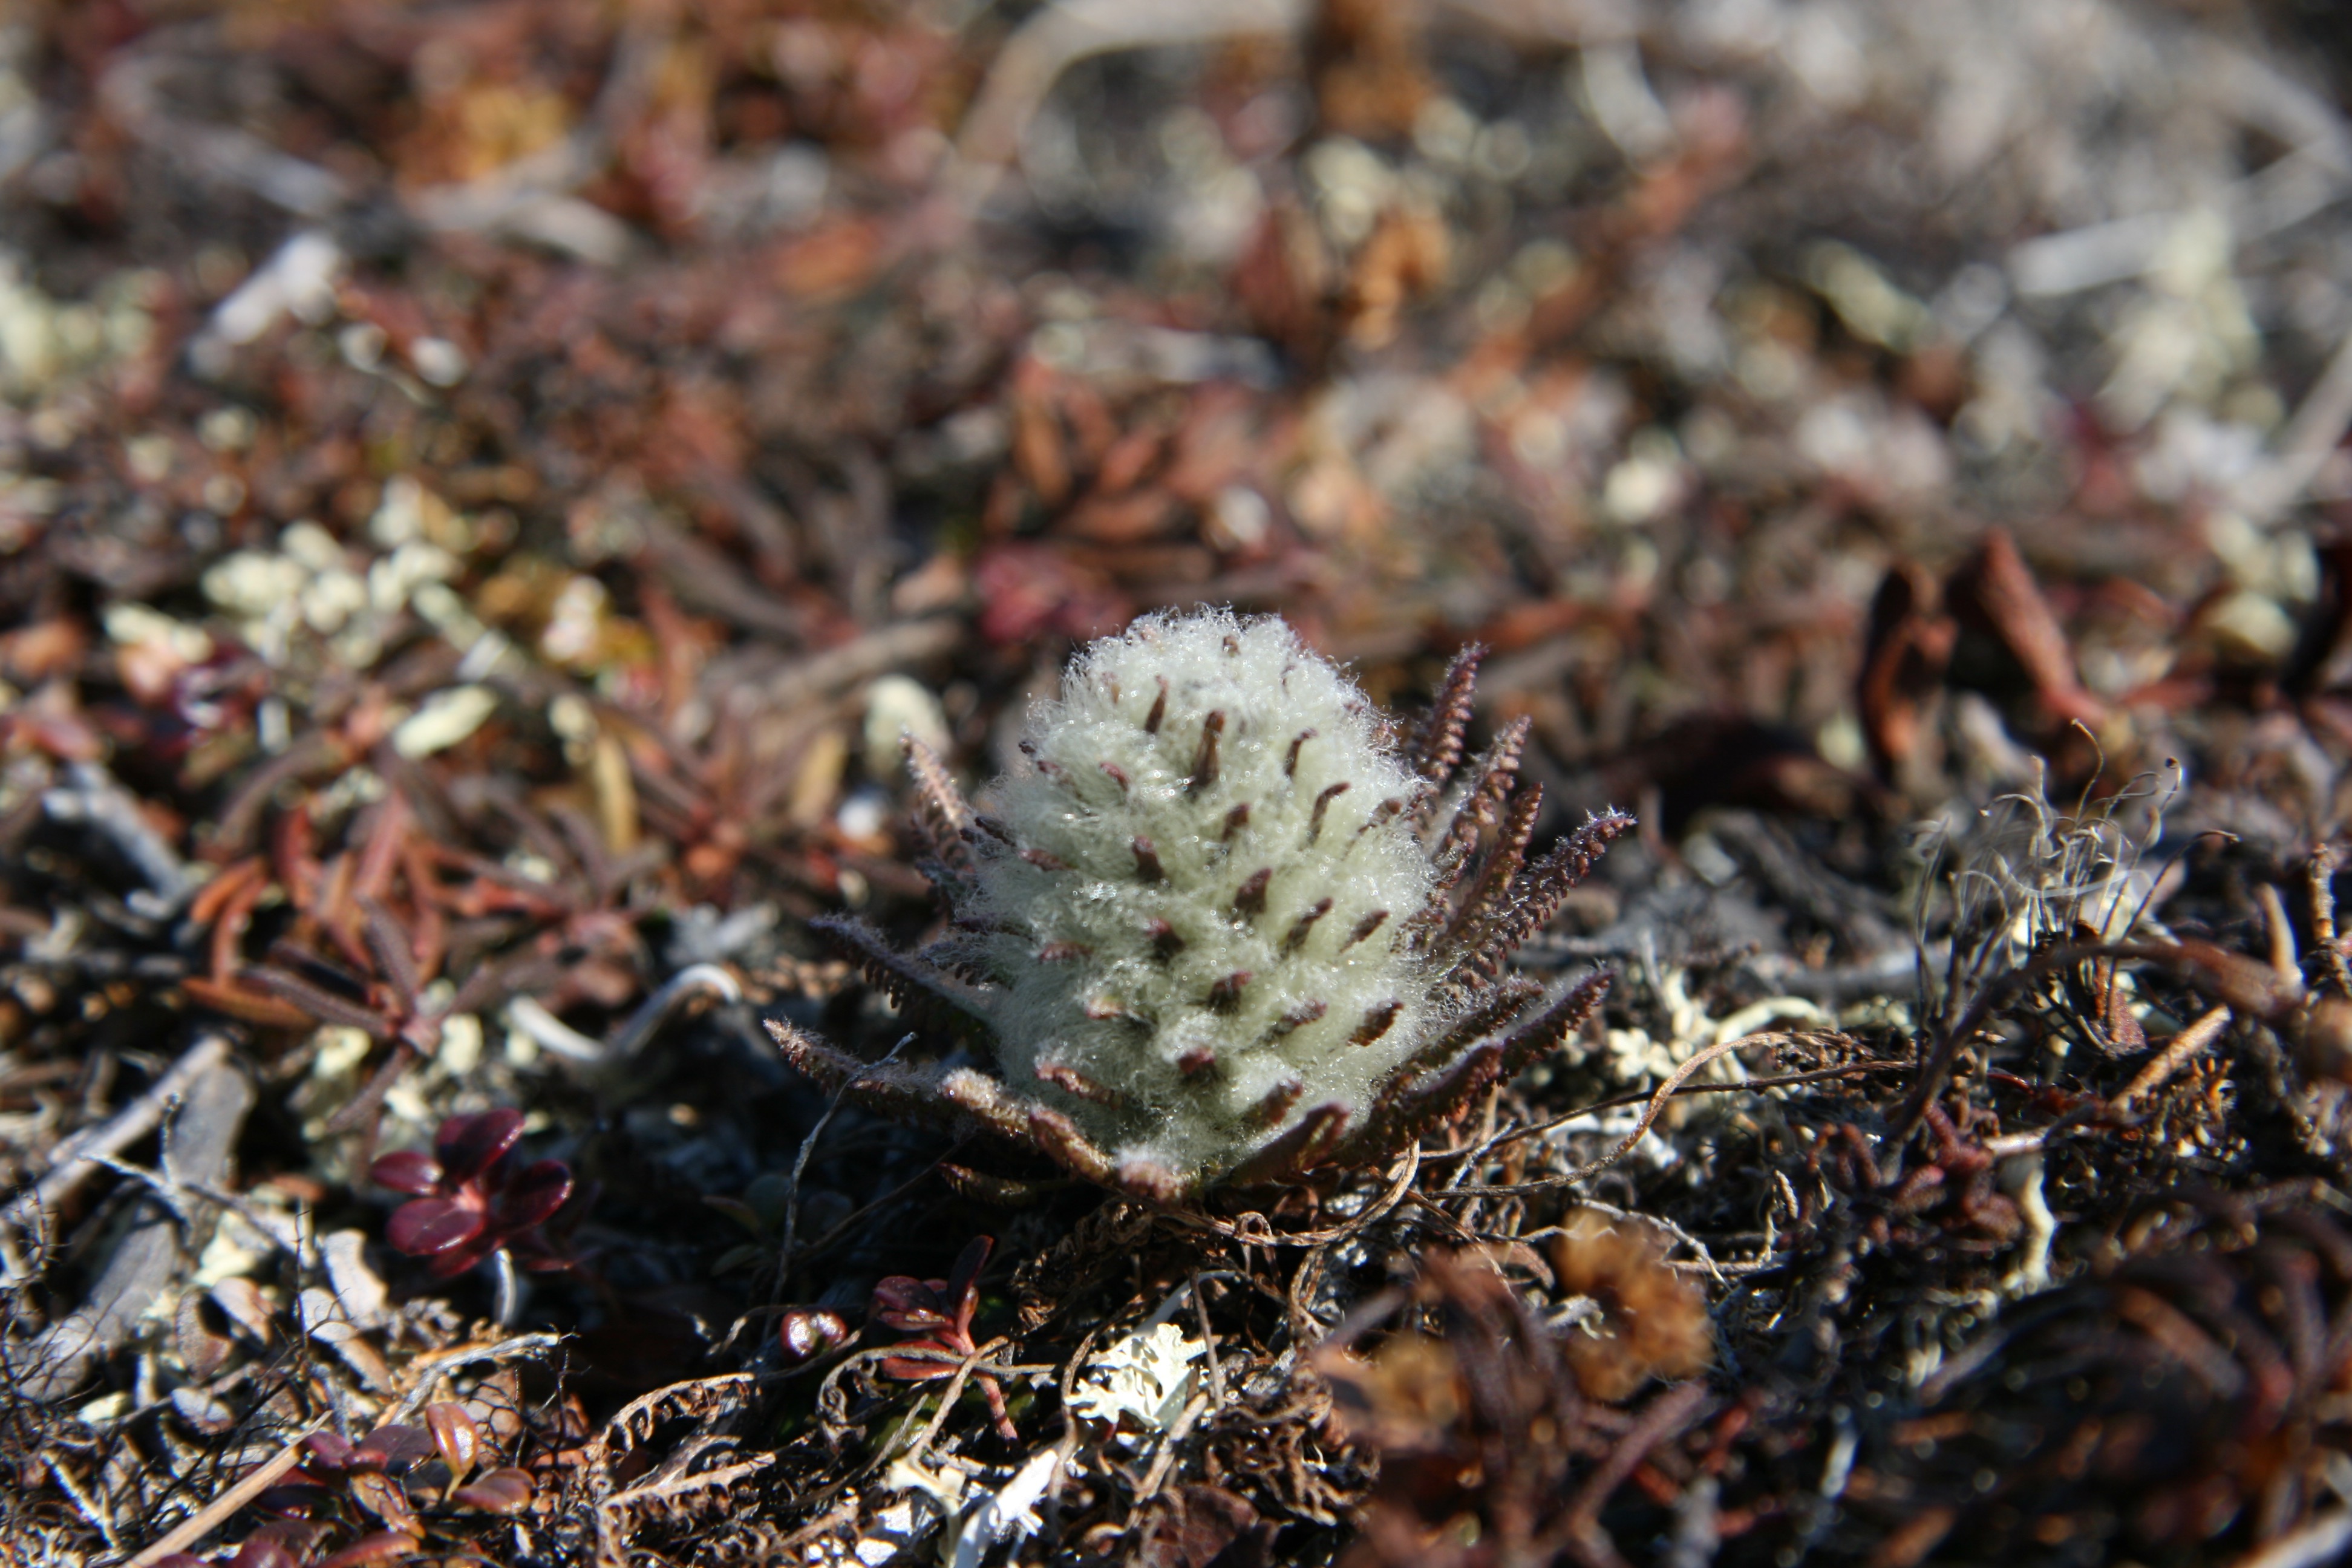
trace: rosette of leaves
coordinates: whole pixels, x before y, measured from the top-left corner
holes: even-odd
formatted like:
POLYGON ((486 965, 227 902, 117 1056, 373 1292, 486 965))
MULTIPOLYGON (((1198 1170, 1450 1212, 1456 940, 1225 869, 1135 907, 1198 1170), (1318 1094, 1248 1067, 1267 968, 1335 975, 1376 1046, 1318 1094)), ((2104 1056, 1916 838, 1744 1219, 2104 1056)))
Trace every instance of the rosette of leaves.
POLYGON ((394 1211, 386 1226, 386 1241, 398 1251, 426 1260, 435 1279, 453 1279, 501 1249, 509 1250, 521 1267, 540 1272, 558 1272, 572 1265, 541 1230, 572 1199, 573 1177, 565 1163, 552 1158, 523 1163, 513 1157, 525 1124, 523 1115, 509 1107, 448 1119, 437 1129, 433 1152, 401 1151, 380 1157, 370 1169, 374 1183, 413 1197, 394 1211))
POLYGON ((1481 756, 1464 762, 1478 648, 1455 658, 1429 714, 1408 743, 1339 668, 1306 647, 1281 619, 1211 612, 1149 616, 1075 658, 1058 700, 1034 705, 1021 747, 1026 760, 969 806, 934 754, 908 737, 923 868, 952 914, 949 933, 919 952, 901 952, 855 920, 820 922, 898 1002, 986 1055, 993 1073, 954 1058, 868 1063, 783 1023, 768 1025, 789 1058, 820 1082, 871 1105, 992 1133, 1040 1152, 1081 1177, 1158 1202, 1391 1155, 1486 1088, 1557 1046, 1592 1012, 1609 979, 1597 973, 1555 994, 1507 969, 1510 954, 1545 924, 1631 817, 1609 811, 1530 859, 1542 791, 1517 777, 1528 724, 1507 724, 1481 756))
MULTIPOLYGON (((524 1468, 499 1464, 487 1435, 461 1404, 444 1401, 426 1405, 422 1425, 388 1422, 354 1442, 331 1431, 314 1432, 302 1440, 300 1462, 252 1500, 265 1521, 246 1536, 227 1568, 365 1568, 406 1559, 425 1548, 445 1510, 513 1515, 530 1507, 538 1492, 537 1479, 524 1468), (346 1544, 321 1552, 340 1537, 346 1544)), ((173 1552, 156 1560, 152 1568, 211 1568, 193 1553, 173 1552)))
MULTIPOLYGON (((881 1375, 901 1382, 918 1383, 953 1378, 961 1363, 979 1353, 971 1328, 980 1304, 979 1281, 993 1246, 992 1237, 974 1237, 961 1252, 947 1279, 920 1279, 907 1276, 890 1276, 876 1283, 868 1307, 869 1322, 907 1336, 878 1362, 881 1375)), ((1017 1441, 1000 1384, 992 1375, 980 1372, 973 1378, 987 1403, 998 1432, 1008 1441, 1017 1441)))

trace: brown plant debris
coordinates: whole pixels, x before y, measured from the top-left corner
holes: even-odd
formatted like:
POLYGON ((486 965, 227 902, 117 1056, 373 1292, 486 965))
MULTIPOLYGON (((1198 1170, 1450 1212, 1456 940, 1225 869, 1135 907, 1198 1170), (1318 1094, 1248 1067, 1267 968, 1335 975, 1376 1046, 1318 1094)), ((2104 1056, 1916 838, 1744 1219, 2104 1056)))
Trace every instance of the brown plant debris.
MULTIPOLYGON (((2278 0, 1552 5, 1446 0, 762 0, 595 6, 550 0, 26 0, 0 13, 0 1552, 37 1568, 992 1564, 2151 1568, 2316 1568, 2352 1542, 2352 971, 2336 907, 2352 828, 2352 54, 2334 9, 2278 0), (999 1077, 989 958, 1010 942, 1052 979, 1084 974, 1087 1029, 1132 1030, 1133 994, 1097 970, 1176 974, 1206 1023, 1406 1059, 1360 1116, 1278 1073, 1235 1100, 1265 1142, 1213 1183, 1115 1154, 1090 1129, 1126 1086, 1063 1050, 999 1077), (1339 727, 1254 735, 1239 706, 1143 681, 1120 695, 1169 767, 1017 745, 1082 644, 1207 606, 1283 620, 1356 685, 1394 782, 1315 771, 1339 727), (1087 942, 976 902, 983 867, 1157 899, 1213 865, 1205 909, 1087 942), (1268 840, 1290 788, 1298 836, 1335 854, 1374 830, 1423 858, 1430 897, 1286 885, 1268 840), (1097 866, 982 786, 1011 773, 1088 813, 1163 786, 1201 821, 1120 830, 1097 866), (1332 985, 1333 966, 1420 953, 1441 994, 1332 985)), ((1167 1051, 1169 1080, 1208 1093, 1234 1064, 1203 1033, 1167 1051)))

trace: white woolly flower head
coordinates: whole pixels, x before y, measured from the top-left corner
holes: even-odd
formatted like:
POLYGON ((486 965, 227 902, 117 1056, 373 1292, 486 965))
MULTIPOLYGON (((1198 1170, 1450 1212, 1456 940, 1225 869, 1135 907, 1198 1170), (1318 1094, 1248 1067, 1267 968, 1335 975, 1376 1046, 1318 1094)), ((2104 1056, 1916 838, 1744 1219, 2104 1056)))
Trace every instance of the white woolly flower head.
POLYGON ((1028 758, 984 795, 972 914, 986 931, 983 965, 1000 987, 998 1063, 1008 1083, 1028 1086, 1105 1147, 1186 1173, 1233 1166, 1318 1106, 1341 1105, 1356 1121, 1433 1024, 1429 963, 1407 939, 1407 925, 1431 903, 1435 878, 1415 828, 1422 782, 1393 752, 1378 714, 1340 668, 1303 645, 1283 621, 1216 612, 1148 616, 1075 658, 1059 699, 1033 706, 1023 747, 1028 758))
POLYGON ((878 931, 853 919, 814 921, 919 1021, 993 1050, 996 1074, 949 1058, 866 1062, 776 1019, 768 1024, 786 1057, 824 1086, 889 1112, 944 1121, 1034 1151, 1077 1175, 1158 1204, 1386 1158, 1564 1041, 1593 1015, 1611 977, 1599 971, 1555 994, 1506 966, 1633 819, 1613 810, 1592 817, 1529 861, 1543 792, 1516 779, 1529 721, 1516 719, 1465 765, 1479 647, 1456 654, 1406 755, 1358 688, 1278 620, 1211 612, 1149 616, 1073 660, 1060 699, 1033 707, 1019 764, 972 810, 930 748, 908 738, 921 869, 952 905, 955 931, 917 952, 896 952, 878 931))

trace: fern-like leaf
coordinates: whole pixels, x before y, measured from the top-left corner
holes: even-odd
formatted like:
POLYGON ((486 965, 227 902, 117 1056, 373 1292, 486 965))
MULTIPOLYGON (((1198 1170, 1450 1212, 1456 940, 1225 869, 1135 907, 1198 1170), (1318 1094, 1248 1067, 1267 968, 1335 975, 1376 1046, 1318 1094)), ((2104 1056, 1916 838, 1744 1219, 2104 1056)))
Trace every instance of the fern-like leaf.
POLYGON ((1464 647, 1453 658, 1410 754, 1412 767, 1420 776, 1441 787, 1452 775, 1463 756, 1465 737, 1472 713, 1476 671, 1487 649, 1475 642, 1464 647))
POLYGON ((931 1021, 966 1032, 992 1032, 993 1022, 983 1000, 952 976, 917 956, 898 952, 877 931, 859 920, 822 916, 811 921, 811 928, 835 942, 852 959, 871 983, 880 987, 898 1005, 925 1013, 931 1021))
POLYGON ((1497 1075, 1506 1079, 1515 1078, 1544 1055, 1560 1045, 1586 1022, 1606 994, 1613 980, 1613 973, 1604 969, 1588 976, 1564 993, 1555 1003, 1505 1038, 1497 1075))
POLYGON ((1484 922, 1476 933, 1469 933, 1444 983, 1448 987, 1475 989, 1491 982, 1512 953, 1554 916, 1610 842, 1636 825, 1629 815, 1612 809, 1591 818, 1514 880, 1503 908, 1484 922))
POLYGON ((925 856, 940 873, 933 880, 965 881, 975 870, 964 832, 971 824, 973 813, 938 756, 920 740, 910 733, 901 737, 901 747, 916 792, 916 808, 912 819, 925 856))

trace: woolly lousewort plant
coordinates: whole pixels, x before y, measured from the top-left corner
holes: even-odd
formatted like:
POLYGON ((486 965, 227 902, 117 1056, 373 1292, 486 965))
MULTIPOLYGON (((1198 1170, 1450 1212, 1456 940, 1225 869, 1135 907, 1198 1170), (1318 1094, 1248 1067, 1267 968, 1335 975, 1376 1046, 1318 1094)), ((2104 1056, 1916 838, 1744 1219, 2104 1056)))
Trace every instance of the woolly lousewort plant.
POLYGON ((949 935, 919 953, 902 954, 855 921, 821 922, 898 1001, 986 1047, 996 1068, 860 1061, 784 1024, 769 1024, 790 1059, 821 1082, 880 1107, 984 1129, 1041 1152, 1084 1178, 1164 1202, 1225 1182, 1259 1182, 1397 1152, 1471 1096, 1557 1045, 1591 1012, 1609 977, 1594 973, 1538 1008, 1543 987, 1504 970, 1508 955, 1546 922, 1629 818, 1613 811, 1591 820, 1532 864, 1525 857, 1540 805, 1540 787, 1514 788, 1528 723, 1515 721, 1466 769, 1462 763, 1477 649, 1455 659, 1429 716, 1409 747, 1339 668, 1306 647, 1281 619, 1210 612, 1148 616, 1076 657, 1059 700, 1034 704, 1021 748, 1027 762, 993 784, 974 814, 929 751, 908 738, 924 866, 954 917, 949 935))

